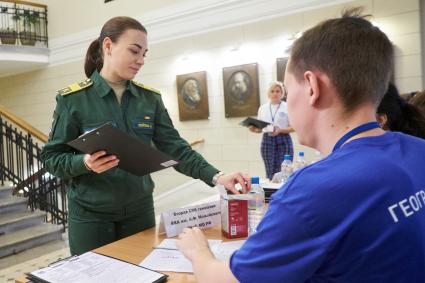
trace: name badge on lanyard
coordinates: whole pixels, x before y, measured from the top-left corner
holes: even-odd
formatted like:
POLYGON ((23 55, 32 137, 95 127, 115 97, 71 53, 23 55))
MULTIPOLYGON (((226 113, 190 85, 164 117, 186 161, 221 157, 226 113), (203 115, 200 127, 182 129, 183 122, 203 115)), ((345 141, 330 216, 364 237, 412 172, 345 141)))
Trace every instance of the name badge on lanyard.
POLYGON ((273 115, 272 111, 272 107, 270 102, 269 107, 272 123, 274 125, 275 118, 280 107, 281 103, 280 101, 273 115))
POLYGON ((276 116, 281 104, 281 102, 280 101, 274 113, 273 115, 271 103, 269 105, 269 109, 271 117, 272 123, 272 125, 268 125, 266 129, 266 131, 268 134, 268 136, 273 136, 274 129, 275 123, 274 124, 275 118, 276 116))

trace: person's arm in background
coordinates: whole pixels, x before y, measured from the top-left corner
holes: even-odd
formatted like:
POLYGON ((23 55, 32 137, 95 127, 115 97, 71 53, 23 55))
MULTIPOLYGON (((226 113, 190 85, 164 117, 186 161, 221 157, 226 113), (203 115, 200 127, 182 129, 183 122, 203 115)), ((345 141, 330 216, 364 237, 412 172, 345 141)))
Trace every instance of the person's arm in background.
MULTIPOLYGON (((207 162, 199 153, 192 149, 190 145, 182 138, 174 127, 160 96, 158 95, 157 113, 155 117, 155 126, 153 140, 154 143, 158 149, 181 161, 175 168, 179 172, 197 179, 198 178, 211 186, 215 185, 212 182, 214 176, 220 171, 207 162)), ((239 193, 235 187, 238 182, 242 188, 242 192, 246 192, 250 187, 250 179, 245 175, 238 172, 221 176, 217 179, 217 183, 225 186, 226 188, 234 193, 239 193)))
POLYGON ((280 112, 281 116, 279 125, 282 127, 275 126, 272 135, 274 136, 286 134, 290 134, 290 133, 294 132, 294 130, 290 125, 287 114, 286 109, 285 112, 280 112), (283 125, 282 123, 283 121, 283 125))
POLYGON ((274 136, 282 134, 289 134, 295 131, 294 130, 291 126, 290 128, 290 126, 285 128, 280 128, 276 126, 274 127, 273 136, 274 136))
POLYGON ((256 127, 251 125, 252 126, 248 126, 248 128, 251 132, 256 133, 262 133, 262 130, 256 127))

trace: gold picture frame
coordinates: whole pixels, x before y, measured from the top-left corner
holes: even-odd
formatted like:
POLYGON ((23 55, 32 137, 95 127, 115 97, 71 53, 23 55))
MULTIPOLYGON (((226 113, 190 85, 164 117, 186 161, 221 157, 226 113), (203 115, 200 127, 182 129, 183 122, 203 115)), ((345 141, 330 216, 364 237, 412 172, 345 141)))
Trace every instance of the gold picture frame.
POLYGON ((236 117, 256 115, 260 105, 258 75, 258 64, 255 63, 247 64, 223 68, 223 81, 224 89, 225 111, 225 117, 236 117))
POLYGON ((209 117, 208 91, 207 86, 206 71, 200 71, 202 72, 197 72, 179 75, 176 76, 178 97, 179 117, 179 121, 186 121, 193 120, 208 119, 209 117))

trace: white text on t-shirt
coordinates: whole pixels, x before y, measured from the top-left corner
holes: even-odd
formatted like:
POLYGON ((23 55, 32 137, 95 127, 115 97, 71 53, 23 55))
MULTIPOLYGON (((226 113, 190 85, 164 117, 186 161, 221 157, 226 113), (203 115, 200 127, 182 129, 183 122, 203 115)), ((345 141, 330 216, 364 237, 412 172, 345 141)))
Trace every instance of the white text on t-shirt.
POLYGON ((409 196, 410 197, 405 198, 398 202, 388 207, 388 210, 394 222, 397 223, 400 219, 396 216, 405 216, 406 218, 412 215, 421 209, 425 206, 425 191, 421 190, 414 194, 409 196))

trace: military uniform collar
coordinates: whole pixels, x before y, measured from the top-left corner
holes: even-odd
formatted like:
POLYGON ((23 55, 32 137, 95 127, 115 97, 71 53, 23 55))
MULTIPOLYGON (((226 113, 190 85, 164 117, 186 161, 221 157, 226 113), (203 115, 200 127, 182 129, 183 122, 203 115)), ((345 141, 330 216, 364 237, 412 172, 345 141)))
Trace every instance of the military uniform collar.
MULTIPOLYGON (((111 88, 106 81, 99 73, 96 69, 92 74, 91 79, 96 87, 98 93, 100 97, 104 97, 110 93, 112 89, 111 88)), ((126 90, 129 90, 134 96, 138 96, 140 95, 135 86, 128 81, 127 82, 126 90)))
POLYGON ((97 92, 101 98, 109 94, 111 90, 111 88, 103 78, 102 78, 97 70, 95 70, 91 76, 90 79, 93 81, 97 91, 97 92))
POLYGON ((140 93, 137 87, 132 83, 130 82, 132 81, 128 81, 127 88, 131 93, 137 97, 140 96, 140 93))

